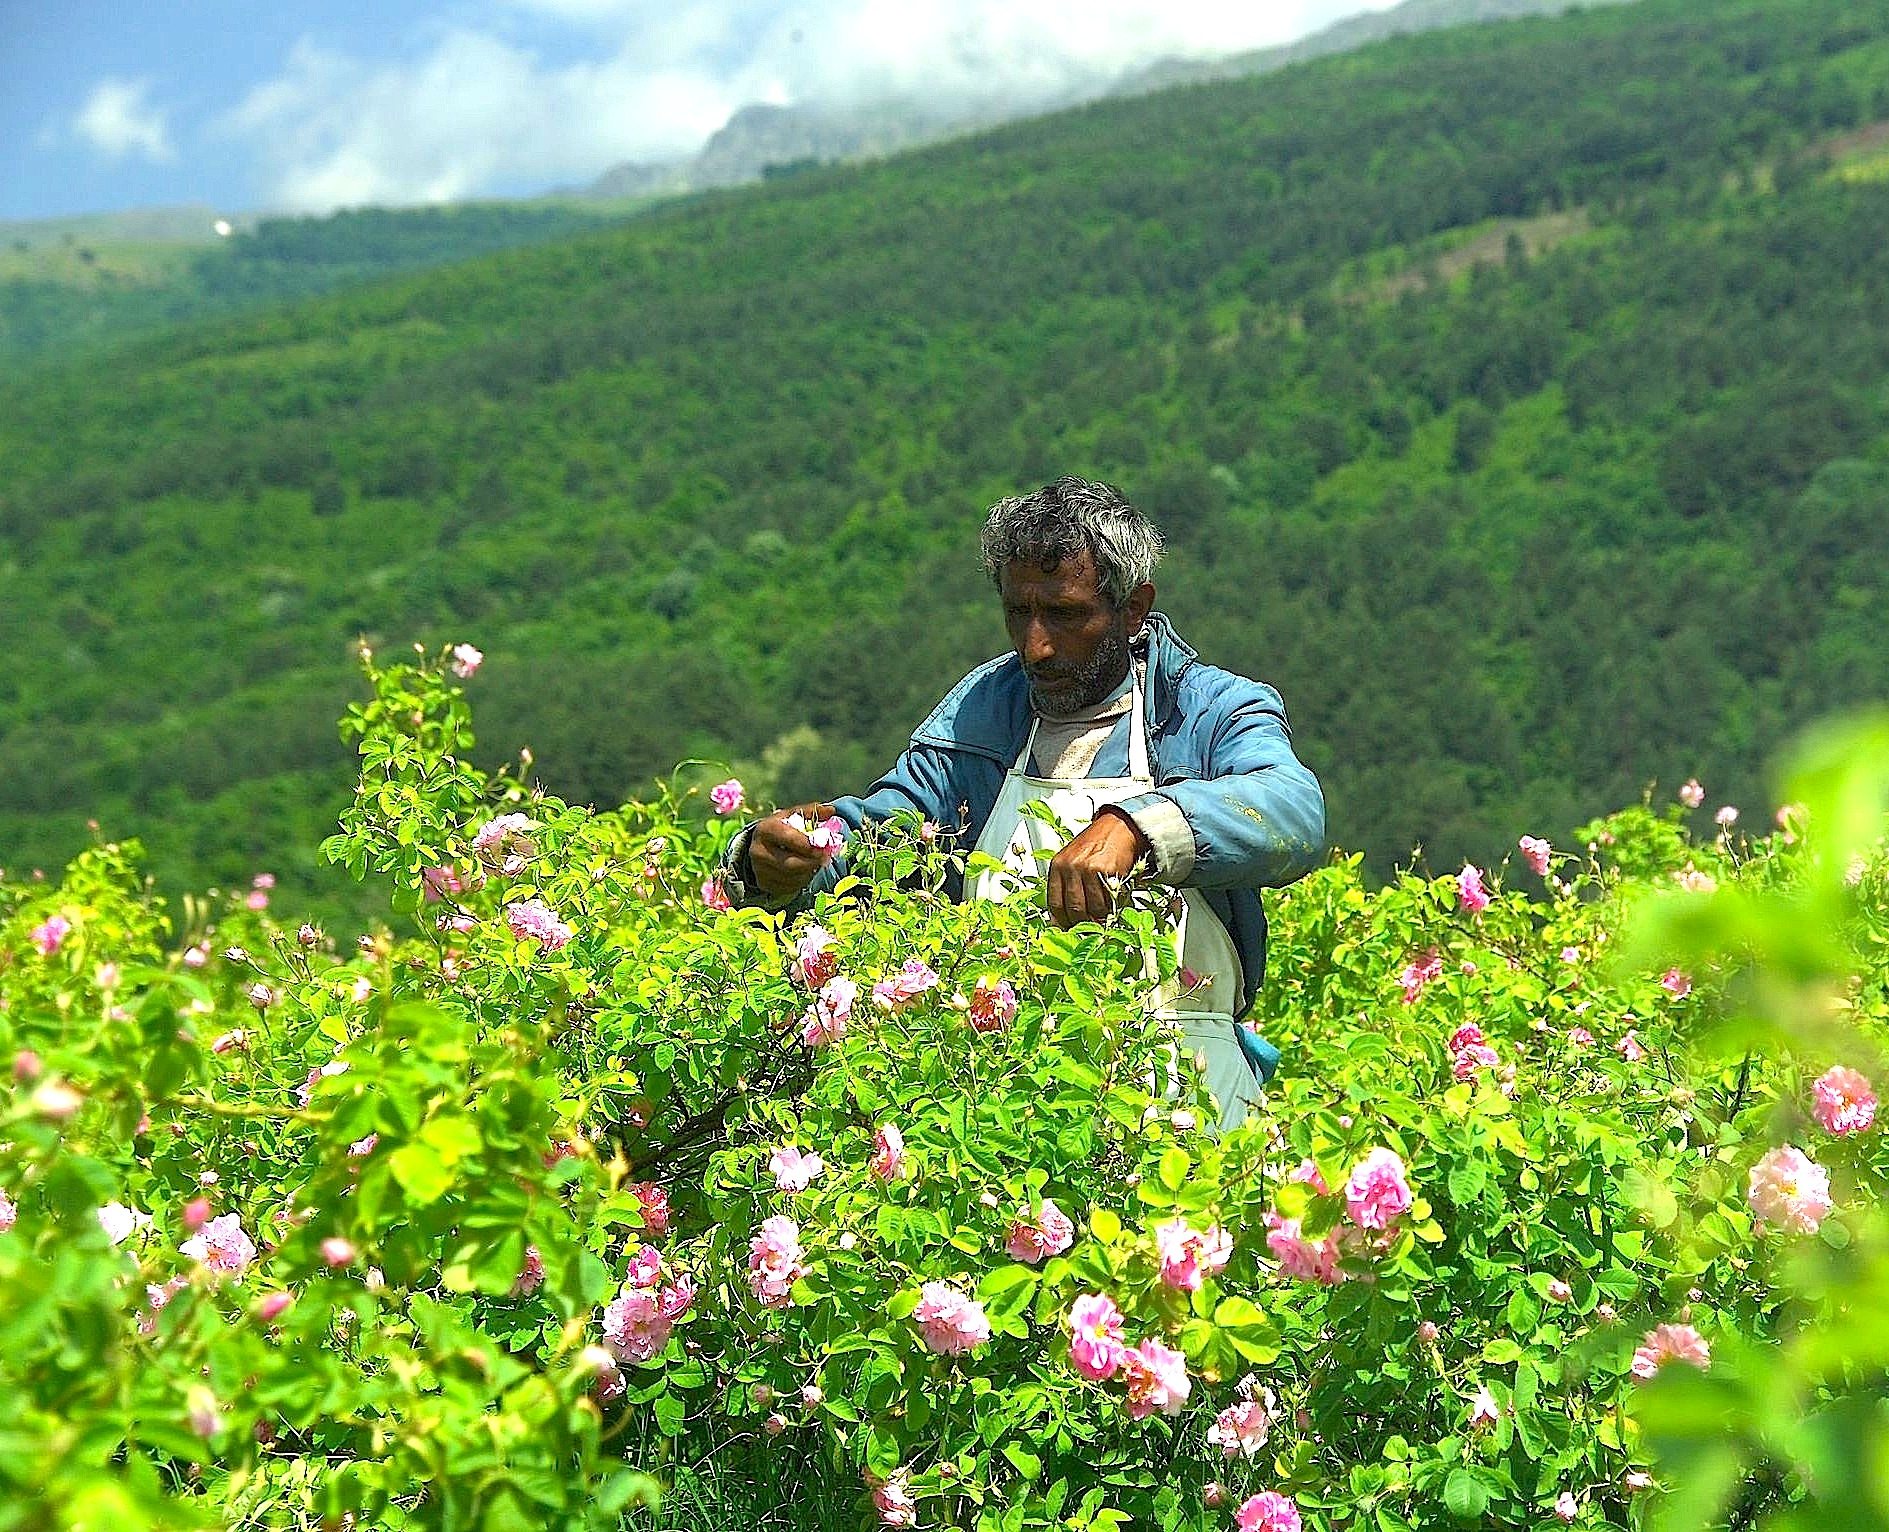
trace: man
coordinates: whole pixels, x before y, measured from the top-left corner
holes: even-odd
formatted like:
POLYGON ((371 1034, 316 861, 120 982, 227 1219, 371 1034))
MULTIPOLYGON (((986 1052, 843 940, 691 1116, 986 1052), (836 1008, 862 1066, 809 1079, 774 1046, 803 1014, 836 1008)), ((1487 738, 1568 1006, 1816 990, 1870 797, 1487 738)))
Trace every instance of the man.
MULTIPOLYGON (((920 727, 894 766, 865 795, 798 810, 808 821, 836 814, 852 829, 913 809, 1006 864, 1004 872, 980 874, 956 896, 1003 897, 1040 877, 1048 913, 1060 927, 1108 918, 1119 881, 1141 866, 1180 893, 1177 939, 1184 979, 1157 996, 1157 1014, 1173 1024, 1220 1105, 1222 1128, 1235 1126, 1279 1055, 1236 1021, 1251 1008, 1264 972, 1267 928, 1258 890, 1287 884, 1307 872, 1323 852, 1325 811, 1319 783, 1292 751, 1283 705, 1272 688, 1201 663, 1154 606, 1152 574, 1164 547, 1159 533, 1115 488, 1070 477, 990 509, 981 537, 983 561, 999 592, 1014 653, 987 663, 962 680, 920 727), (1047 804, 1068 838, 1023 809, 1031 800, 1047 804), (1043 872, 1036 851, 1055 851, 1043 872)), ((820 851, 782 813, 745 828, 730 848, 726 883, 733 901, 789 908, 834 885, 845 861, 820 851)))

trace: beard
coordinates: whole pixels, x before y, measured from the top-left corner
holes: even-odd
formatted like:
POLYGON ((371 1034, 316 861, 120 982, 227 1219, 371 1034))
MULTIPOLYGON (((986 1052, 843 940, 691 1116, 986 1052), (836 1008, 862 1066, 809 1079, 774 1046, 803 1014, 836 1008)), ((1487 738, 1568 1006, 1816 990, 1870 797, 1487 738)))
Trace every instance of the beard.
POLYGON ((1055 683, 1052 690, 1044 690, 1041 676, 1027 672, 1033 702, 1038 712, 1049 718, 1072 718, 1097 706, 1119 686, 1128 673, 1131 662, 1131 647, 1124 627, 1117 627, 1100 643, 1086 664, 1065 672, 1054 673, 1049 679, 1055 683))

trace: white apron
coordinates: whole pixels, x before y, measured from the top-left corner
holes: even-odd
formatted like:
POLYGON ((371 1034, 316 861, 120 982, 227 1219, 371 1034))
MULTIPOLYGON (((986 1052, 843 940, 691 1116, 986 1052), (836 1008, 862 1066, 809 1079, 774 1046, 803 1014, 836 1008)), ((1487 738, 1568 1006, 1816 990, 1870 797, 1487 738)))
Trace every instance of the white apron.
MULTIPOLYGON (((1039 888, 1044 868, 1037 851, 1054 852, 1091 823, 1100 808, 1151 791, 1156 787, 1149 764, 1141 685, 1137 675, 1131 698, 1128 777, 1071 779, 1043 778, 1028 774, 1038 729, 1035 718, 1020 754, 1007 775, 975 849, 1004 864, 978 873, 969 890, 971 896, 1002 901, 1023 888, 1039 888), (1056 826, 1021 811, 1027 802, 1044 803, 1057 821, 1056 826)), ((1176 946, 1181 968, 1190 971, 1196 982, 1185 988, 1177 976, 1156 990, 1154 1018, 1179 1039, 1218 1106, 1220 1131, 1239 1126, 1259 1088, 1255 1073, 1238 1043, 1233 1016, 1241 990, 1242 969, 1238 951, 1223 923, 1197 890, 1181 889, 1177 903, 1176 946)), ((1150 954, 1150 973, 1158 971, 1150 954)), ((1175 1080, 1169 1099, 1179 1091, 1175 1080)))

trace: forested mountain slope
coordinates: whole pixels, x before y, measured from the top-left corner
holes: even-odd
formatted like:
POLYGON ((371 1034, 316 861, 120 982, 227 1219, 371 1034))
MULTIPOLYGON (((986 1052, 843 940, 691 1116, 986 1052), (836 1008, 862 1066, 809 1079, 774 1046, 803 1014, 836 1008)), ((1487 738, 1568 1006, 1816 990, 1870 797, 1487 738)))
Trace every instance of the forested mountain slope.
POLYGON ((213 209, 145 209, 116 214, 0 225, 0 369, 25 369, 48 359, 110 349, 157 328, 316 294, 377 278, 615 225, 628 215, 632 202, 539 200, 389 210, 368 207, 320 217, 240 217, 233 237, 217 238, 213 209))
POLYGON ((1334 837, 1387 865, 1421 842, 1434 864, 1483 855, 1690 772, 1760 811, 1759 767, 1793 723, 1888 688, 1889 182, 1872 122, 1889 117, 1889 7, 1843 0, 1646 0, 1644 5, 1404 39, 1273 75, 1098 105, 864 168, 822 171, 656 211, 623 228, 168 335, 112 359, 0 385, 0 600, 10 639, 0 690, 0 842, 12 867, 70 851, 88 814, 153 841, 176 878, 235 877, 286 846, 308 861, 348 777, 331 718, 351 688, 349 640, 471 639, 492 656, 477 682, 487 752, 533 744, 545 782, 579 799, 617 800, 684 755, 714 752, 806 794, 860 787, 962 668, 1004 647, 995 601, 974 567, 974 528, 990 499, 1071 470, 1118 481, 1173 533, 1161 602, 1209 659, 1274 681, 1329 792, 1334 837))

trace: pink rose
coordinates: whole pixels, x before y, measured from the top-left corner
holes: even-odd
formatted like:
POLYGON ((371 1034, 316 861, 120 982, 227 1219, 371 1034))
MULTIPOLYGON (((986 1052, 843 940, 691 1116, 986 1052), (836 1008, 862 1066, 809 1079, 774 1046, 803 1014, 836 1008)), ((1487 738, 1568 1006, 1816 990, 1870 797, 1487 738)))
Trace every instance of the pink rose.
POLYGON ((658 1292, 646 1288, 626 1286, 604 1310, 601 1327, 605 1343, 620 1363, 639 1364, 651 1361, 667 1347, 674 1321, 666 1316, 658 1292))
POLYGON ((192 1238, 182 1243, 180 1251, 213 1273, 240 1276, 257 1255, 257 1247, 243 1229, 238 1214, 229 1213, 210 1221, 192 1238))
POLYGON ((1824 1073, 1813 1084, 1813 1112, 1820 1125, 1832 1135, 1845 1135, 1866 1131, 1872 1124, 1876 1113, 1878 1098, 1867 1078, 1857 1071, 1838 1064, 1824 1073))
POLYGON ((1338 1237, 1335 1230, 1316 1242, 1302 1236, 1300 1219, 1286 1219, 1275 1213, 1267 1213, 1264 1219, 1268 1232, 1266 1238, 1269 1251, 1278 1262, 1282 1274, 1292 1280, 1309 1281, 1324 1285, 1335 1285, 1345 1279, 1337 1264, 1339 1258, 1338 1237))
POLYGON ((716 813, 726 815, 733 814, 742 808, 745 801, 745 792, 742 782, 732 777, 710 788, 710 802, 716 813))
POLYGON ((1678 791, 1677 795, 1681 803, 1689 809, 1696 809, 1702 805, 1706 793, 1702 785, 1696 778, 1687 781, 1678 791))
POLYGON ((909 1484, 908 1476, 902 1472, 895 1472, 883 1482, 872 1487, 870 1496, 882 1526, 900 1528, 914 1528, 918 1525, 916 1506, 909 1484))
POLYGON ((1630 1369, 1633 1376, 1643 1380, 1652 1378, 1663 1365, 1670 1361, 1684 1362, 1703 1371, 1709 1369, 1711 1359, 1709 1345, 1696 1329, 1688 1324, 1664 1324, 1649 1332, 1633 1356, 1630 1369))
POLYGON ((542 1287, 546 1274, 541 1254, 536 1245, 530 1245, 526 1248, 521 1269, 512 1287, 511 1296, 515 1298, 529 1296, 542 1287))
POLYGON ((72 923, 62 915, 54 914, 30 931, 29 940, 38 950, 43 957, 51 957, 57 952, 72 928, 72 923))
POLYGON ((1570 1524, 1576 1520, 1579 1514, 1579 1506, 1575 1496, 1570 1492, 1564 1491, 1557 1496, 1552 1508, 1555 1517, 1565 1524, 1570 1524))
POLYGON ((508 906, 505 912, 508 925, 516 938, 535 941, 544 951, 554 952, 560 949, 572 938, 573 930, 541 901, 533 899, 508 906))
POLYGON ((422 869, 421 876, 423 898, 426 903, 438 902, 450 895, 456 895, 463 892, 463 884, 454 869, 447 865, 437 865, 422 869))
POLYGON ((1485 887, 1481 870, 1473 865, 1466 863, 1457 878, 1459 904, 1468 914, 1479 914, 1488 907, 1491 897, 1485 887))
POLYGON ((876 1128, 874 1153, 869 1165, 870 1173, 882 1183, 899 1179, 904 1175, 906 1166, 905 1148, 900 1130, 893 1123, 883 1123, 876 1128))
POLYGON ((1226 1230, 1216 1225, 1203 1232, 1195 1231, 1181 1218, 1157 1226, 1154 1232, 1161 1265, 1161 1280, 1170 1287, 1187 1292, 1199 1291, 1206 1275, 1215 1274, 1224 1267, 1231 1254, 1232 1242, 1226 1230))
POLYGON ((713 913, 729 913, 733 908, 720 879, 711 877, 702 883, 699 892, 702 904, 713 913))
POLYGON ((10 1231, 14 1226, 17 1216, 17 1205, 4 1191, 0 1191, 0 1232, 10 1231))
POLYGON ((836 816, 830 817, 811 827, 800 813, 796 812, 786 815, 784 821, 788 826, 805 835, 813 849, 829 856, 837 852, 843 844, 846 832, 845 822, 836 816))
POLYGON ((1122 1367, 1126 1353, 1122 1332, 1123 1316, 1113 1301, 1103 1294, 1087 1294, 1077 1299, 1072 1306, 1069 1318, 1071 1363, 1081 1375, 1095 1381, 1108 1380, 1122 1367))
POLYGON ((97 1221, 113 1246, 121 1244, 135 1232, 149 1228, 153 1222, 152 1216, 115 1201, 100 1206, 96 1211, 97 1221))
POLYGON ((1007 1252, 1017 1261, 1033 1265, 1051 1256, 1059 1255, 1070 1247, 1074 1238, 1074 1224, 1052 1199, 1043 1198, 1036 1220, 1018 1219, 1012 1223, 1006 1245, 1007 1252))
POLYGON ((476 672, 486 656, 480 650, 468 643, 458 643, 451 649, 451 670, 460 679, 470 679, 476 672))
POLYGON ((779 1190, 790 1194, 802 1191, 827 1168, 824 1161, 818 1154, 805 1154, 792 1144, 774 1150, 770 1158, 769 1167, 779 1190))
POLYGON ((1501 1061, 1499 1055, 1486 1045, 1475 1044, 1456 1051, 1452 1057, 1452 1075, 1458 1081, 1469 1080, 1482 1069, 1499 1067, 1501 1061))
POLYGON ((332 1060, 326 1064, 310 1070, 302 1086, 297 1089, 298 1104, 304 1108, 308 1107, 314 1092, 323 1078, 335 1077, 348 1072, 350 1067, 346 1060, 332 1060))
POLYGON ((198 1385, 188 1389, 185 1402, 186 1416, 192 1432, 207 1441, 219 1434, 225 1427, 225 1417, 213 1394, 205 1387, 198 1385))
POLYGON ((1491 1426, 1501 1418, 1502 1409, 1486 1385, 1480 1385, 1472 1402, 1469 1423, 1473 1427, 1491 1426))
POLYGON ((873 1001, 882 1008, 894 1012, 902 1010, 920 995, 937 986, 941 977, 920 959, 913 958, 906 961, 897 975, 874 983, 871 993, 873 1001))
POLYGON ((256 1303, 254 1312, 259 1320, 264 1323, 271 1323, 290 1307, 293 1301, 292 1293, 284 1292, 275 1292, 264 1296, 256 1303))
MULTIPOLYGON (((1292 1182, 1311 1186, 1319 1196, 1330 1196, 1330 1188, 1318 1166, 1311 1158, 1307 1157, 1302 1159, 1299 1165, 1289 1174, 1288 1179, 1292 1182)), ((1348 1120, 1345 1125, 1349 1126, 1348 1120)))
POLYGON ((1761 1231, 1771 1225, 1796 1234, 1814 1234, 1832 1207, 1828 1172, 1792 1145, 1772 1149, 1753 1166, 1749 1176, 1747 1200, 1761 1231))
POLYGON ((1426 986, 1441 976, 1443 966, 1441 956, 1437 949, 1432 948, 1409 962, 1398 976, 1403 989, 1406 1004, 1415 1003, 1426 986))
POLYGON ((1275 1413, 1275 1400, 1269 1388, 1256 1398, 1239 1401, 1222 1409, 1206 1434, 1209 1446, 1218 1446, 1227 1458, 1256 1456, 1266 1445, 1275 1413))
POLYGON ((1722 806, 1715 812, 1714 819, 1721 829, 1727 831, 1735 824, 1739 817, 1739 810, 1733 805, 1727 804, 1722 806))
POLYGON ((1639 1041, 1634 1030, 1630 1029, 1616 1045, 1616 1049, 1628 1063, 1636 1063, 1645 1058, 1647 1051, 1639 1041))
POLYGON ((1387 1147, 1371 1150, 1354 1169, 1344 1189, 1349 1217, 1360 1229, 1385 1230, 1412 1206, 1413 1196, 1401 1158, 1387 1147))
POLYGON ((1252 1496, 1236 1510, 1237 1532, 1302 1532, 1302 1519, 1294 1501, 1278 1492, 1266 1491, 1252 1496))
POLYGON ((845 976, 836 976, 826 981, 802 1018, 801 1037, 804 1044, 812 1048, 826 1047, 844 1037, 847 1032, 858 990, 857 982, 845 976))
POLYGON ((968 1018, 974 1031, 985 1033, 1001 1030, 1013 1020, 1018 1010, 1018 998, 1008 980, 983 977, 977 981, 967 1007, 968 1018))
POLYGON ((797 1226, 791 1219, 778 1215, 763 1221, 759 1231, 751 1238, 748 1281, 757 1301, 770 1308, 786 1307, 791 1301, 791 1286, 807 1274, 797 1226))
POLYGON ((643 1245, 633 1255, 626 1270, 625 1285, 634 1287, 657 1288, 663 1283, 664 1267, 661 1251, 653 1246, 643 1245))
POLYGON ((1552 850, 1551 844, 1544 839, 1530 836, 1523 836, 1517 844, 1525 862, 1537 875, 1544 878, 1548 875, 1552 850))
POLYGON ((817 990, 838 973, 839 959, 835 938, 817 923, 808 926, 796 943, 791 967, 795 976, 811 990, 817 990))
POLYGON ((645 1231, 649 1234, 659 1236, 667 1230, 670 1220, 670 1210, 666 1191, 661 1186, 648 1182, 631 1183, 628 1189, 637 1200, 643 1218, 645 1231))
POLYGON ((921 1289, 921 1299, 913 1313, 925 1344, 934 1352, 945 1355, 957 1355, 987 1343, 992 1335, 982 1304, 947 1284, 940 1282, 926 1282, 921 1289))
POLYGON ((1690 994, 1693 986, 1691 977, 1677 967, 1670 967, 1662 975, 1659 981, 1661 986, 1676 998, 1683 998, 1690 994))
POLYGON ((1150 1337, 1143 1340, 1139 1346, 1123 1353, 1122 1364, 1129 1413, 1133 1419, 1143 1419, 1157 1411, 1170 1416, 1181 1414, 1191 1389, 1183 1354, 1150 1337))

